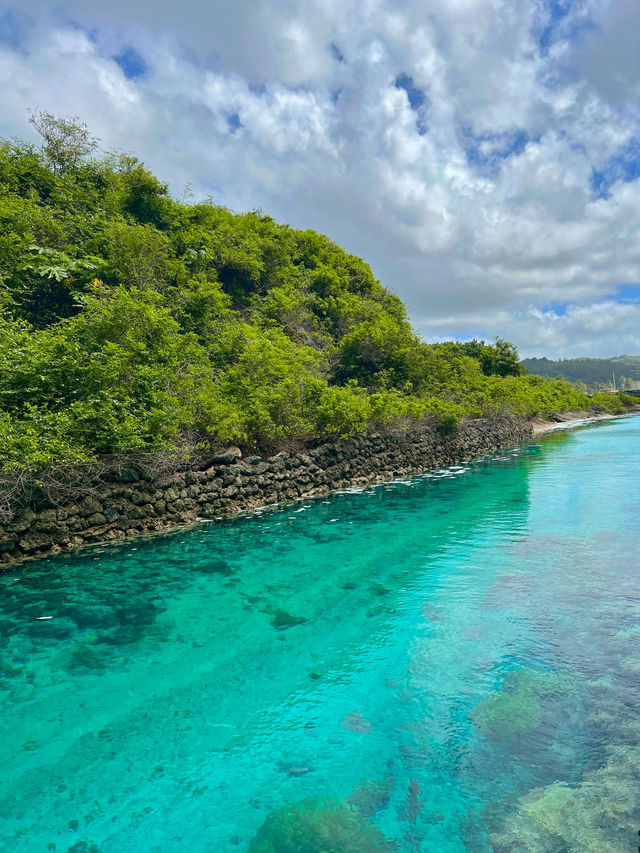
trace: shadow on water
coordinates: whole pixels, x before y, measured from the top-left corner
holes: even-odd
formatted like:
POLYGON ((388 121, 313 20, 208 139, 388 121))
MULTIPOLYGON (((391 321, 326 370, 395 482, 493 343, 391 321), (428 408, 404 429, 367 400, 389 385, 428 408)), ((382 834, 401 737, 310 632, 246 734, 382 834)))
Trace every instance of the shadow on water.
POLYGON ((637 440, 637 428, 554 433, 539 442, 436 474, 297 504, 146 541, 44 560, 1 576, 4 594, 0 611, 3 726, 0 743, 6 773, 0 781, 0 811, 7 816, 4 831, 13 851, 252 851, 463 851, 520 850, 514 838, 527 832, 535 852, 565 849, 544 822, 568 789, 578 817, 588 804, 584 779, 597 788, 629 776, 633 755, 621 760, 610 749, 631 748, 637 704, 633 692, 640 668, 626 646, 640 622, 628 575, 634 543, 620 544, 614 533, 615 506, 640 502, 630 483, 620 495, 619 442, 637 440), (591 454, 614 458, 600 487, 609 501, 599 513, 591 509, 594 470, 584 459, 591 454))

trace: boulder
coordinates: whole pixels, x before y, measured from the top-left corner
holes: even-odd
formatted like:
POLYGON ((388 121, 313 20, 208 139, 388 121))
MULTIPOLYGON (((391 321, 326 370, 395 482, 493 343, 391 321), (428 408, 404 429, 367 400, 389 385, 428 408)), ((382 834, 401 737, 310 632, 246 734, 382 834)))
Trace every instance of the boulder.
POLYGON ((242 452, 237 446, 230 446, 214 457, 214 462, 220 464, 232 464, 242 458, 242 452))

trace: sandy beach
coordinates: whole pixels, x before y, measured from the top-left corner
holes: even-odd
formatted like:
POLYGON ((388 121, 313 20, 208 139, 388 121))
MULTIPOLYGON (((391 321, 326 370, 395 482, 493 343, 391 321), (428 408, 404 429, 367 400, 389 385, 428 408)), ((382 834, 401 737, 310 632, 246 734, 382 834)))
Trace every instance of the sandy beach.
MULTIPOLYGON (((602 420, 607 420, 620 416, 607 413, 595 413, 589 410, 583 410, 581 411, 574 411, 564 412, 556 416, 557 419, 549 420, 541 418, 536 418, 532 420, 533 434, 538 435, 557 430, 571 428, 602 420)), ((634 410, 630 410, 630 412, 640 412, 640 405, 634 410)))

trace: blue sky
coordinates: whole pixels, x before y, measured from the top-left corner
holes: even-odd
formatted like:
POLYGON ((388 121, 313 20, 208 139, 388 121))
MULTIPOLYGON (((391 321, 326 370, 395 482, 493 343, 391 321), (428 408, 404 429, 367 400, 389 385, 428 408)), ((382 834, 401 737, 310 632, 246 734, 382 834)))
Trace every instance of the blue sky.
POLYGON ((605 0, 291 0, 277 4, 256 0, 185 0, 181 5, 160 0, 39 0, 0 2, 0 135, 30 137, 27 108, 79 115, 100 139, 103 148, 135 152, 182 197, 187 185, 196 198, 210 196, 236 210, 259 208, 295 226, 317 228, 371 263, 377 277, 406 301, 414 326, 429 339, 474 335, 512 339, 527 356, 615 355, 640 349, 640 18, 628 2, 605 0))
POLYGON ((133 46, 126 44, 112 57, 122 70, 126 78, 130 80, 138 80, 145 77, 149 72, 149 67, 145 59, 140 52, 136 50, 133 46))

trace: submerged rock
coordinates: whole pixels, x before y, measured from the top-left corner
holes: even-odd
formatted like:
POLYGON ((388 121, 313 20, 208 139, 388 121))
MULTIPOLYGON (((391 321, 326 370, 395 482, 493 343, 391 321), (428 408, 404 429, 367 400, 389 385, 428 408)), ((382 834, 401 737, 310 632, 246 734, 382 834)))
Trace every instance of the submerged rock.
POLYGON ((529 600, 536 585, 536 579, 533 574, 525 572, 504 573, 497 576, 494 580, 484 599, 484 605, 490 607, 498 607, 511 606, 515 603, 529 600))
POLYGON ((358 713, 349 713, 341 721, 341 725, 345 728, 352 731, 360 733, 369 733, 371 729, 372 725, 370 721, 358 713))
POLYGON ((490 693, 476 705, 471 714, 473 722, 484 734, 493 739, 499 739, 532 731, 540 725, 542 717, 542 708, 540 699, 568 689, 570 685, 569 680, 566 676, 551 672, 540 672, 525 667, 508 673, 499 689, 490 693))
POLYGON ((284 630, 291 627, 305 623, 307 618, 293 615, 283 610, 279 609, 274 612, 271 624, 276 630, 284 630))
POLYGON ((87 606, 79 603, 77 604, 70 604, 62 609, 61 614, 74 622, 78 628, 82 629, 93 628, 107 628, 115 626, 118 622, 118 618, 113 608, 105 605, 87 606))
POLYGON ((285 771, 288 776, 293 777, 300 777, 305 775, 313 771, 313 767, 307 766, 288 766, 285 771))
POLYGON ((99 672, 105 672, 109 667, 111 662, 108 652, 90 644, 81 643, 74 647, 70 654, 66 669, 69 671, 84 670, 93 670, 99 672))
POLYGON ((106 632, 98 636, 98 642, 114 646, 121 646, 130 645, 139 642, 145 632, 144 627, 136 625, 129 625, 125 624, 110 632, 106 632))
POLYGON ((67 853, 100 853, 98 846, 94 843, 83 839, 75 843, 67 849, 67 853))
POLYGON ((130 602, 126 607, 116 610, 116 617, 121 625, 147 626, 152 624, 159 612, 159 608, 150 602, 130 602))
POLYGON ((233 568, 226 560, 219 558, 215 558, 198 564, 195 566, 196 570, 204 574, 220 574, 226 576, 231 576, 233 573, 233 568))
POLYGON ((541 721, 541 713, 540 704, 534 693, 530 691, 514 692, 504 692, 500 690, 491 694, 481 701, 473 710, 472 717, 474 724, 486 735, 494 739, 499 739, 531 731, 538 727, 541 721))
POLYGON ((311 799, 287 805, 269 814, 250 844, 249 853, 391 853, 392 847, 379 830, 370 824, 357 812, 344 803, 329 799, 311 799))
POLYGON ((388 806, 391 792, 393 789, 393 776, 388 776, 384 781, 374 780, 366 780, 354 788, 352 795, 347 798, 345 802, 355 809, 364 817, 372 817, 378 812, 384 810, 388 806))
POLYGON ((607 763, 598 770, 585 774, 582 783, 574 787, 559 783, 531 791, 519 801, 516 814, 508 818, 491 832, 489 837, 493 853, 549 853, 553 851, 579 851, 583 853, 622 853, 633 848, 633 837, 640 823, 640 748, 623 747, 612 751, 607 763))

